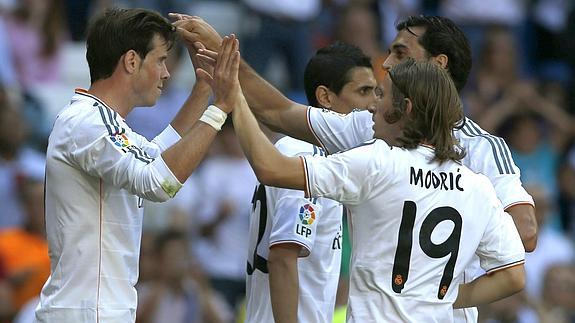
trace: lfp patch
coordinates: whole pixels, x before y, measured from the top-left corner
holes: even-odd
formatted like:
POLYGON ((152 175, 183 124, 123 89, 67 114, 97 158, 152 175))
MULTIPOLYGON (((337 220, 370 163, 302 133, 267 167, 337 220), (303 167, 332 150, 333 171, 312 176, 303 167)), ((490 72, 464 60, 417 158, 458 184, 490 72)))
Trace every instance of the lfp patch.
POLYGON ((121 148, 125 148, 130 146, 131 145, 128 138, 125 134, 117 134, 110 136, 111 141, 118 147, 121 148))
POLYGON ((300 207, 299 216, 300 219, 302 224, 306 225, 310 225, 315 221, 316 217, 315 211, 312 205, 308 203, 300 207))

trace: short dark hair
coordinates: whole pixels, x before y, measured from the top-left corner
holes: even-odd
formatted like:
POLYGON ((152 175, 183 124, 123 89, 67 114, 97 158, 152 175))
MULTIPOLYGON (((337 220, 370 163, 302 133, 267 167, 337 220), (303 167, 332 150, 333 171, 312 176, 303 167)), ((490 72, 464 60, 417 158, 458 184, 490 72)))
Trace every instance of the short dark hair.
POLYGON ((401 146, 410 149, 414 148, 424 141, 435 147, 435 160, 442 162, 448 160, 459 160, 463 158, 465 153, 454 137, 452 132, 457 123, 463 118, 462 105, 453 81, 447 72, 434 63, 417 61, 412 58, 408 59, 392 67, 389 71, 389 76, 392 82, 392 90, 386 89, 387 95, 392 95, 393 110, 384 116, 387 122, 394 123, 405 117, 407 118, 402 134, 398 139, 401 146), (406 105, 405 98, 409 98, 412 104, 412 109, 410 114, 406 116, 406 105))
POLYGON ((122 55, 133 49, 143 60, 147 54, 152 49, 154 36, 158 35, 166 41, 171 48, 176 36, 175 28, 168 20, 155 11, 144 9, 128 9, 112 8, 95 17, 88 28, 87 37, 87 51, 86 56, 90 70, 91 83, 110 77, 113 73, 122 55))
POLYGON ((465 86, 472 66, 472 58, 471 49, 468 40, 461 29, 452 21, 448 18, 437 16, 411 16, 400 22, 396 25, 397 32, 412 27, 424 27, 426 32, 418 38, 419 44, 425 49, 430 58, 444 53, 448 58, 448 63, 447 68, 458 91, 459 91, 465 86))
POLYGON ((342 89, 350 80, 350 70, 356 67, 365 67, 372 68, 370 58, 363 53, 362 50, 355 46, 341 41, 338 41, 330 45, 322 48, 318 50, 308 63, 304 72, 304 86, 306 95, 308 102, 311 106, 320 106, 316 98, 315 92, 318 86, 323 85, 338 95, 342 89))

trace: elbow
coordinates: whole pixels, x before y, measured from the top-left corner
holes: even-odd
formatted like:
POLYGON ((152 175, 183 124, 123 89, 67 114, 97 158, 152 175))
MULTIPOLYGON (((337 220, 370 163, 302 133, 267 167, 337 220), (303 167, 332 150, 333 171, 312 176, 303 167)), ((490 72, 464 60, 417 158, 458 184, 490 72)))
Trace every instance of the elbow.
POLYGON ((521 238, 526 252, 533 252, 535 249, 537 245, 538 231, 538 227, 536 221, 532 221, 532 223, 525 229, 523 231, 521 235, 521 238))
POLYGON ((523 239, 523 244, 526 252, 532 252, 536 249, 537 243, 537 236, 536 231, 535 229, 534 234, 528 236, 523 239))

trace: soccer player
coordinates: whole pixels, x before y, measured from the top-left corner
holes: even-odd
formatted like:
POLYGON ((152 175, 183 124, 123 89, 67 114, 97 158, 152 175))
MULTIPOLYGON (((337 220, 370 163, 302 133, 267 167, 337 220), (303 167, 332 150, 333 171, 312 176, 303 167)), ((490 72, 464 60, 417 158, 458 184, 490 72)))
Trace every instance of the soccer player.
MULTIPOLYGON (((350 294, 348 306, 348 322, 453 322, 453 306, 464 307, 495 301, 521 290, 524 285, 524 249, 511 217, 505 213, 488 179, 484 176, 473 172, 458 162, 465 155, 452 134, 452 129, 463 114, 457 91, 447 72, 435 64, 408 59, 391 69, 382 84, 383 99, 373 108, 375 139, 360 147, 328 157, 308 156, 287 157, 278 152, 265 137, 249 109, 238 82, 229 91, 238 99, 232 118, 242 147, 259 180, 264 184, 302 190, 310 197, 325 197, 341 201, 349 210, 352 221, 352 253, 350 294), (476 252, 480 256, 482 266, 489 274, 467 284, 458 285, 463 279, 463 271, 476 252)), ((221 52, 218 59, 227 60, 228 52, 221 52)), ((239 70, 239 57, 230 68, 239 70)))
POLYGON ((190 98, 170 125, 151 142, 131 130, 123 120, 135 106, 152 106, 161 93, 164 81, 170 76, 165 65, 168 51, 176 36, 176 27, 157 13, 142 9, 110 9, 95 18, 89 28, 87 39, 87 60, 90 68, 91 84, 89 90, 77 90, 70 102, 58 115, 49 139, 47 154, 45 204, 46 227, 51 265, 51 274, 42 291, 35 321, 68 323, 89 322, 135 322, 137 297, 135 286, 138 275, 138 264, 142 227, 142 199, 165 201, 174 196, 202 158, 232 108, 227 93, 230 78, 220 72, 221 66, 216 67, 212 88, 218 108, 208 107, 199 122, 195 122, 202 111, 191 93, 190 98))
MULTIPOLYGON (((332 322, 340 271, 342 238, 342 217, 343 209, 340 203, 325 198, 305 199, 303 192, 259 185, 256 189, 253 201, 253 211, 250 220, 250 246, 248 250, 247 281, 247 301, 246 322, 332 322)), ((344 114, 351 112, 351 107, 366 109, 375 103, 376 82, 369 58, 357 47, 341 42, 337 42, 318 51, 307 64, 304 75, 304 83, 307 99, 310 104, 344 114)), ((274 145, 283 155, 294 156, 313 155, 326 156, 322 148, 285 136, 274 145)))
MULTIPOLYGON (((272 129, 325 148, 329 154, 355 147, 373 137, 373 123, 371 114, 365 110, 342 116, 298 104, 288 99, 263 79, 248 65, 242 61, 240 67, 240 78, 243 92, 252 111, 258 119, 272 129)), ((504 208, 512 217, 527 251, 533 251, 536 245, 537 229, 533 199, 524 189, 520 180, 520 171, 514 163, 506 143, 503 139, 489 134, 468 118, 463 117, 454 130, 454 135, 465 149, 467 153, 461 162, 473 171, 487 176, 494 186, 498 197, 503 204, 504 208)), ((409 57, 424 61, 434 62, 447 70, 459 91, 463 88, 467 80, 471 66, 471 53, 467 39, 461 30, 448 18, 432 16, 412 16, 397 24, 398 33, 390 47, 390 54, 384 64, 388 68, 409 57)), ((209 24, 197 17, 188 17, 188 23, 183 27, 191 32, 192 40, 204 43, 208 49, 216 49, 222 39, 209 24)), ((456 314, 458 321, 477 321, 477 309, 467 309, 456 314)), ((476 260, 466 273, 468 279, 474 278, 477 274, 478 264, 476 260)))

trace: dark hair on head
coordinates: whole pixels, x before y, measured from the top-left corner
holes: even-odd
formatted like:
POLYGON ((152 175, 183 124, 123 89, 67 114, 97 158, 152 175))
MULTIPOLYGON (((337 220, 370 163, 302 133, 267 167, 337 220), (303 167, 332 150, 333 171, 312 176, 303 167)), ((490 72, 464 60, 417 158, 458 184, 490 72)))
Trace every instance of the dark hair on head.
POLYGON ((95 18, 88 27, 87 38, 87 51, 86 56, 90 70, 91 83, 110 77, 113 73, 121 57, 130 50, 134 50, 143 60, 153 48, 153 37, 158 34, 167 44, 170 49, 176 38, 175 27, 166 19, 156 12, 145 9, 125 9, 113 8, 107 10, 95 18))
POLYGON ((424 27, 425 31, 423 35, 418 35, 418 42, 426 51, 429 57, 433 57, 444 53, 448 58, 448 63, 447 68, 458 91, 459 91, 465 86, 472 66, 472 59, 470 46, 468 40, 461 29, 452 21, 448 18, 437 16, 411 16, 398 23, 396 27, 397 31, 407 30, 411 27, 424 27))
POLYGON ((349 82, 351 77, 350 70, 356 67, 365 67, 372 68, 370 58, 363 53, 358 47, 341 41, 338 41, 330 45, 322 48, 318 50, 308 63, 304 72, 304 86, 306 95, 308 102, 311 106, 319 107, 315 92, 318 86, 323 85, 338 95, 344 86, 349 82))
POLYGON ((405 117, 406 121, 404 125, 403 133, 398 139, 401 146, 410 149, 417 147, 420 143, 425 142, 435 147, 435 160, 442 162, 448 160, 459 160, 463 158, 465 153, 454 137, 452 132, 457 123, 463 118, 463 112, 457 89, 446 71, 436 64, 431 62, 419 62, 409 57, 404 61, 396 65, 389 70, 389 76, 392 82, 392 87, 391 91, 393 110, 384 116, 387 122, 394 123, 405 117), (411 113, 406 116, 406 98, 410 100, 412 105, 411 113))

